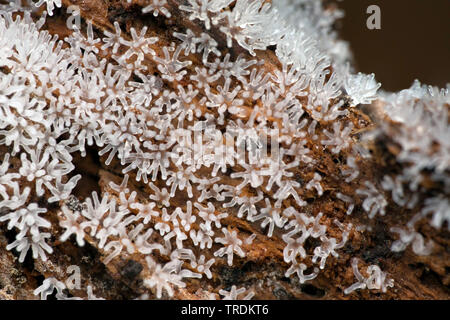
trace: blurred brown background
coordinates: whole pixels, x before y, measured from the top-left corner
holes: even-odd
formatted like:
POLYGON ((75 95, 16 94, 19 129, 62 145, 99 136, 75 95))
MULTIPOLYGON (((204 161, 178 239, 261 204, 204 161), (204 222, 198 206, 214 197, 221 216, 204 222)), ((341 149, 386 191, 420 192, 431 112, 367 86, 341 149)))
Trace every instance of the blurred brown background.
POLYGON ((423 83, 443 87, 450 82, 450 0, 344 0, 336 1, 338 6, 345 10, 345 17, 338 26, 343 38, 349 42, 354 55, 357 70, 367 73, 375 73, 378 81, 382 83, 382 88, 389 91, 395 91, 409 87, 416 78, 423 83), (381 10, 381 30, 369 30, 366 26, 366 20, 370 15, 366 13, 367 7, 373 4, 378 5, 381 10))

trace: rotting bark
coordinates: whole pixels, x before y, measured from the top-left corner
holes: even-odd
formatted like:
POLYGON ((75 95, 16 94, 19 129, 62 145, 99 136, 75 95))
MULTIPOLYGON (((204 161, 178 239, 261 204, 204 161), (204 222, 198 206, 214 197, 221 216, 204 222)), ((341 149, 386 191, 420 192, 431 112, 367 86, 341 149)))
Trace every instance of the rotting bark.
MULTIPOLYGON (((254 290, 256 299, 450 299, 450 233, 444 230, 438 231, 428 225, 423 226, 421 233, 435 242, 436 248, 430 256, 417 256, 409 249, 400 253, 390 252, 392 240, 389 227, 408 222, 409 217, 390 200, 386 216, 369 221, 366 215, 356 209, 352 216, 346 216, 342 202, 338 203, 327 197, 327 191, 339 189, 341 185, 339 178, 340 169, 343 165, 342 158, 312 147, 314 143, 310 141, 313 157, 320 160, 320 166, 316 170, 323 174, 324 194, 319 204, 315 202, 313 193, 305 192, 304 197, 312 202, 316 212, 325 209, 335 215, 325 217, 324 222, 333 232, 333 219, 338 218, 342 222, 358 225, 372 224, 374 230, 364 232, 352 231, 349 240, 337 258, 329 259, 327 266, 315 279, 305 284, 300 284, 297 277, 288 278, 284 276, 287 265, 283 260, 283 248, 280 235, 276 233, 269 239, 257 224, 236 218, 236 208, 229 208, 229 216, 221 224, 239 229, 241 234, 258 234, 253 244, 245 247, 248 256, 229 267, 223 258, 212 268, 213 278, 209 280, 188 280, 186 288, 175 289, 175 299, 203 299, 207 292, 217 292, 219 288, 229 289, 233 285, 254 290), (357 257, 361 260, 360 270, 371 264, 378 264, 395 282, 395 287, 385 293, 376 293, 366 290, 359 290, 345 297, 343 290, 355 282, 350 263, 352 257, 357 257)), ((57 240, 62 232, 57 223, 59 206, 49 207, 45 217, 52 221, 52 247, 54 251, 45 263, 28 257, 24 264, 18 264, 16 251, 5 251, 6 244, 14 237, 4 224, 0 224, 0 299, 34 299, 33 290, 49 275, 65 280, 67 267, 74 264, 81 267, 82 289, 89 283, 93 287, 96 295, 108 299, 134 299, 149 291, 142 286, 142 280, 145 276, 145 257, 139 254, 122 254, 106 266, 102 261, 105 257, 94 240, 87 237, 87 245, 79 248, 72 239, 63 243, 57 240)), ((140 14, 143 1, 100 1, 96 0, 78 1, 63 0, 63 8, 55 11, 53 17, 48 17, 44 28, 64 39, 71 31, 66 26, 65 6, 79 5, 83 19, 92 21, 98 36, 105 30, 113 31, 112 21, 118 21, 126 31, 122 35, 131 39, 129 31, 132 26, 139 30, 144 24, 149 27, 148 36, 157 35, 160 39, 159 47, 152 48, 160 54, 162 46, 177 40, 172 36, 172 32, 190 29, 203 32, 208 32, 179 13, 178 8, 182 1, 168 0, 173 19, 140 14)), ((108 166, 104 165, 106 157, 97 157, 98 149, 92 147, 84 158, 75 159, 76 170, 73 174, 81 173, 83 177, 73 194, 81 201, 93 191, 114 193, 109 186, 109 182, 121 183, 122 167, 116 159, 108 166)), ((364 161, 360 167, 361 175, 370 178, 398 170, 393 160, 396 148, 387 136, 370 146, 373 158, 364 161)), ((380 119, 374 112, 376 102, 366 110, 351 109, 349 119, 355 126, 354 141, 359 139, 359 132, 364 132, 380 119)), ((229 52, 234 58, 241 54, 249 59, 253 58, 236 44, 230 49, 226 48, 224 37, 214 27, 209 31, 219 43, 222 52, 229 52)), ((263 59, 265 70, 280 68, 274 53, 268 50, 256 52, 258 59, 263 59)), ((135 175, 130 173, 129 189, 138 192, 138 199, 148 199, 149 186, 135 181, 135 175)), ((184 207, 187 200, 186 195, 175 196, 173 205, 184 207)), ((150 73, 156 69, 154 62, 147 58, 145 62, 150 73)), ((192 56, 193 64, 187 68, 193 69, 202 63, 198 57, 192 56)), ((85 290, 74 290, 69 293, 74 296, 86 296, 85 290)), ((298 179, 310 178, 299 167, 297 175, 298 179)), ((7 150, 0 146, 0 160, 7 150)), ((313 239, 304 246, 315 247, 313 239)), ((180 84, 187 85, 185 78, 180 84)), ((357 187, 350 184, 344 188, 357 187)), ((174 80, 173 88, 179 84, 174 80)))

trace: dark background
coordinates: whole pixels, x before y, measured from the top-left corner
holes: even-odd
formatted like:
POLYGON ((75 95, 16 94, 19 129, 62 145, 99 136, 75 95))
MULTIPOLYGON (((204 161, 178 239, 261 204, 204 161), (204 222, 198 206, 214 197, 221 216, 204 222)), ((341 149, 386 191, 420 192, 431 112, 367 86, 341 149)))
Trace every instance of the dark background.
POLYGON ((357 70, 366 73, 375 73, 378 81, 382 83, 382 89, 390 91, 396 91, 409 87, 415 79, 419 79, 422 83, 444 87, 450 80, 450 0, 343 0, 334 2, 347 14, 337 26, 343 39, 349 41, 354 55, 357 70), (373 4, 378 5, 381 10, 381 30, 369 30, 366 26, 366 20, 370 15, 366 13, 367 7, 373 4))

